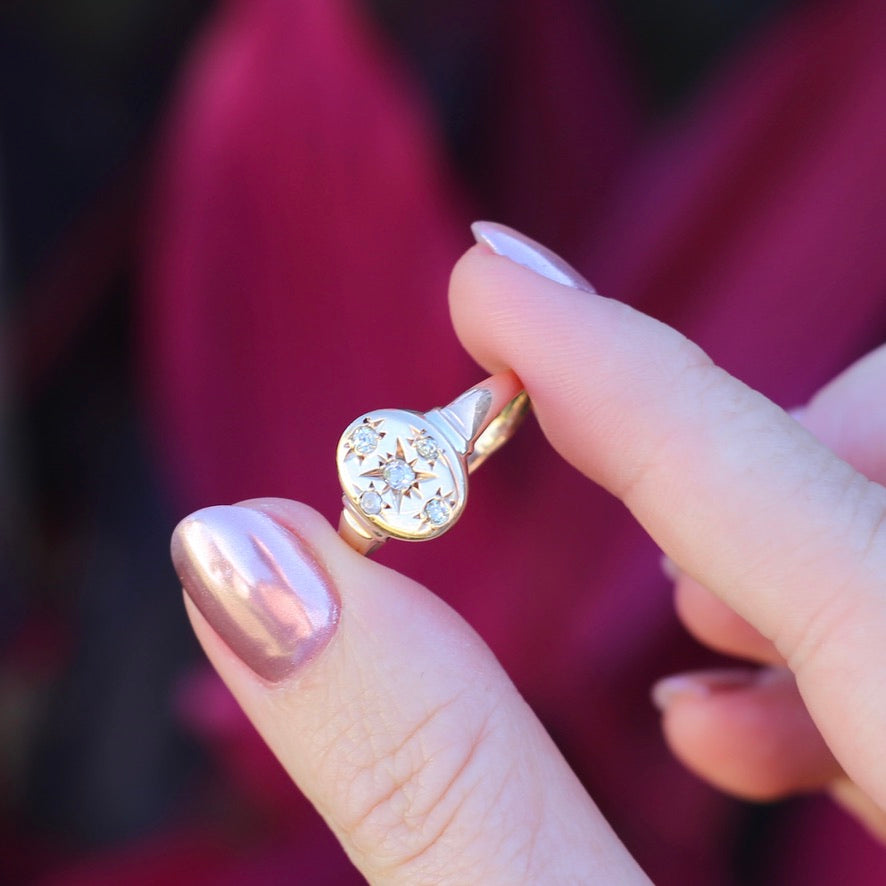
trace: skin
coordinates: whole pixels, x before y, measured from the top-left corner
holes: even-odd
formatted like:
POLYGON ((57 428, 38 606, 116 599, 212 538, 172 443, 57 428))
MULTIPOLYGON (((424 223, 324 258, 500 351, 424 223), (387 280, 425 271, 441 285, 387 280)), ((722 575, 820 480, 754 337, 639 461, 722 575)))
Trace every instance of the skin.
MULTIPOLYGON (((704 642, 764 665, 763 671, 683 675, 658 687, 665 738, 678 757, 707 780, 739 796, 769 798, 807 789, 828 789, 875 830, 884 828, 886 773, 880 738, 886 731, 886 705, 881 676, 886 666, 886 493, 886 404, 886 349, 874 353, 825 388, 796 419, 721 370, 679 333, 619 303, 555 283, 477 246, 457 263, 449 289, 453 323, 465 347, 491 373, 511 368, 522 378, 550 443, 578 469, 619 497, 677 566, 676 607, 687 628, 704 642)), ((186 599, 194 628, 212 662, 295 782, 325 817, 355 864, 371 883, 648 883, 479 636, 429 590, 349 549, 319 515, 298 503, 266 499, 245 503, 266 512, 301 538, 341 595, 341 622, 330 644, 289 681, 270 687, 236 658, 186 599)))

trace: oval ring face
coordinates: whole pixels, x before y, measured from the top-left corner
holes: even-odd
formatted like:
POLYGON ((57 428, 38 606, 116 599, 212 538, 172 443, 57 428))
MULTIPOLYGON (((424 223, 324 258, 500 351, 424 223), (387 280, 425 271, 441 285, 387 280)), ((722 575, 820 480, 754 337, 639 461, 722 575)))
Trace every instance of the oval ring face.
POLYGON ((466 501, 467 484, 464 463, 441 432, 433 427, 421 413, 387 409, 365 414, 350 424, 339 441, 336 458, 341 485, 353 513, 385 532, 399 539, 417 541, 433 538, 448 530, 458 520, 466 501))

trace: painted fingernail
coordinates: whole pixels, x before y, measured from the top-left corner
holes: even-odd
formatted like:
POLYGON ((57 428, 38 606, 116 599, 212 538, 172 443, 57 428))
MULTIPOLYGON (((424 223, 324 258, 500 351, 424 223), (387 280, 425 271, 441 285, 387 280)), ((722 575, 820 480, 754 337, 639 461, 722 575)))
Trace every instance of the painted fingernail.
POLYGON ((556 283, 592 293, 596 292, 592 285, 579 273, 555 253, 528 237, 511 228, 497 223, 485 221, 477 221, 470 226, 476 241, 486 246, 498 255, 502 256, 556 283))
POLYGON ((719 692, 747 688, 758 683, 761 671, 749 669, 721 669, 674 675, 664 678, 653 685, 651 695, 653 703, 659 710, 664 711, 678 699, 706 699, 719 692))
POLYGON ((197 511, 183 520, 172 533, 171 552, 174 566, 187 594, 223 641, 257 675, 272 684, 287 680, 324 648, 334 632, 340 615, 339 595, 304 543, 294 534, 267 515, 253 509, 235 506, 216 506, 197 511))

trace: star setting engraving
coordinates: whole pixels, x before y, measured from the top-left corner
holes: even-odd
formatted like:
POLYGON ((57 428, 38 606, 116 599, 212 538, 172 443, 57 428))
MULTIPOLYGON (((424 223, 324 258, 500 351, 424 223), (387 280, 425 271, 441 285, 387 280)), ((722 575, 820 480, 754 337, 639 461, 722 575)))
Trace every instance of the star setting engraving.
POLYGON ((442 526, 450 519, 455 503, 454 493, 450 492, 444 495, 439 487, 435 496, 429 499, 420 513, 415 515, 415 519, 419 520, 424 524, 430 524, 436 527, 442 526))
POLYGON ((410 430, 412 437, 408 439, 408 443, 414 448, 421 458, 428 462, 429 466, 433 468, 435 462, 440 455, 440 448, 437 442, 426 430, 420 429, 410 425, 410 430))
POLYGON ((467 477, 463 456, 446 435, 444 428, 426 420, 426 416, 404 410, 380 410, 374 413, 366 413, 350 425, 342 435, 336 457, 347 507, 351 515, 370 532, 380 531, 393 537, 415 541, 434 537, 449 529, 458 519, 464 505, 467 477))
POLYGON ((380 493, 375 487, 374 482, 371 482, 368 489, 364 491, 360 497, 359 503, 362 510, 366 515, 377 515, 386 509, 390 509, 391 505, 384 501, 380 493))
POLYGON ((399 436, 396 441, 395 450, 379 457, 379 465, 374 469, 362 472, 359 476, 384 481, 378 494, 383 496, 390 491, 393 498, 397 513, 400 514, 403 498, 410 499, 414 496, 422 499, 420 483, 425 480, 437 478, 435 474, 416 469, 417 457, 408 462, 402 442, 399 436))
POLYGON ((355 457, 361 465, 367 456, 375 452, 382 438, 386 437, 386 432, 378 430, 384 419, 372 419, 368 417, 350 433, 345 443, 347 447, 347 453, 345 457, 345 461, 355 457))

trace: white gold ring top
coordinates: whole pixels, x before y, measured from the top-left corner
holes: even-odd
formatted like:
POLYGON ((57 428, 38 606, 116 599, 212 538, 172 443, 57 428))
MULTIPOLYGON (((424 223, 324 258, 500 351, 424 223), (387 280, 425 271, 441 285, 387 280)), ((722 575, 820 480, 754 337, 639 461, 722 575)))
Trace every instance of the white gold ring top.
POLYGON ((343 510, 338 533, 360 553, 369 554, 389 538, 418 542, 441 536, 456 523, 467 503, 468 475, 511 437, 530 406, 529 400, 513 372, 496 374, 446 405, 423 413, 400 409, 380 409, 360 415, 344 431, 337 446, 336 461, 343 494, 343 510))

